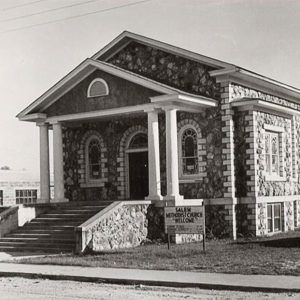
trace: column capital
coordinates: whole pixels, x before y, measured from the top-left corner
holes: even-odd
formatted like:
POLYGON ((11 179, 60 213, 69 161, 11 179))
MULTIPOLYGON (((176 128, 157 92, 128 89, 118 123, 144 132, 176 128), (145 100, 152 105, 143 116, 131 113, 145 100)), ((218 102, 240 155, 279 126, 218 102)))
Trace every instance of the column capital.
POLYGON ((159 109, 155 107, 148 107, 150 108, 145 108, 144 111, 146 113, 158 113, 159 111, 159 109))
POLYGON ((178 111, 178 107, 177 107, 173 105, 167 105, 160 108, 166 112, 171 111, 178 111))
POLYGON ((36 126, 41 127, 45 127, 43 126, 48 127, 49 125, 49 123, 43 122, 36 122, 36 126))
POLYGON ((62 122, 57 120, 51 120, 50 122, 49 120, 49 124, 54 125, 62 125, 62 122))

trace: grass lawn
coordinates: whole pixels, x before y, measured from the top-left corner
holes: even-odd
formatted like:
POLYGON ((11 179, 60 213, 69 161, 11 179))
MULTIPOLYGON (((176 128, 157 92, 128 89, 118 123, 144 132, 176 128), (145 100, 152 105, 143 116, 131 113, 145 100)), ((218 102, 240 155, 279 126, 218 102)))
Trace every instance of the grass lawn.
POLYGON ((300 276, 300 250, 299 246, 300 232, 292 232, 294 233, 281 235, 278 237, 291 239, 295 241, 287 247, 285 240, 279 239, 277 244, 273 242, 278 238, 256 239, 250 241, 246 240, 239 240, 239 242, 234 242, 230 240, 213 240, 207 241, 207 251, 203 254, 202 244, 198 243, 179 245, 172 245, 169 251, 166 244, 151 244, 140 246, 136 248, 98 254, 80 255, 73 254, 57 256, 49 256, 37 258, 30 258, 19 260, 16 262, 38 264, 50 264, 95 267, 107 267, 130 268, 146 269, 169 270, 179 270, 201 272, 217 272, 228 273, 251 274, 292 275, 300 276), (271 246, 266 245, 271 241, 271 246))

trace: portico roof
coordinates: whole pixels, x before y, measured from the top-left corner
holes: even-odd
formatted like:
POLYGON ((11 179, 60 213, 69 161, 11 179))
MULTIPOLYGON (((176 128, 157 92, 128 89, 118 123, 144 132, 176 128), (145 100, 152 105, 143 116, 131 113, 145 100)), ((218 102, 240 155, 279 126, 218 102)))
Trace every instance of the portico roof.
POLYGON ((96 70, 101 70, 108 73, 153 90, 163 94, 164 95, 181 95, 181 99, 185 95, 185 102, 192 101, 194 105, 198 103, 200 105, 204 103, 207 104, 211 103, 211 106, 215 106, 217 102, 213 99, 188 93, 164 84, 120 68, 108 63, 88 58, 42 95, 16 116, 21 120, 26 121, 39 121, 43 120, 47 117, 43 112, 50 106, 82 80, 96 70))

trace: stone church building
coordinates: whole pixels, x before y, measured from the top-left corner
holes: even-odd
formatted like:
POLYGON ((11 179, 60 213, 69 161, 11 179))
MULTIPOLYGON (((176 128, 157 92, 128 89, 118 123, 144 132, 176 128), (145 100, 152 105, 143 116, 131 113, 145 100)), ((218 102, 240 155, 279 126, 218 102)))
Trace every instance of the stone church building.
POLYGON ((300 90, 234 65, 179 48, 171 45, 129 32, 124 32, 93 56, 84 61, 20 113, 17 117, 23 121, 35 122, 40 132, 41 202, 50 202, 49 149, 49 130, 53 131, 54 201, 150 200, 155 207, 169 205, 195 205, 205 203, 208 229, 220 236, 231 236, 252 234, 258 236, 283 231, 293 230, 300 225, 300 90))

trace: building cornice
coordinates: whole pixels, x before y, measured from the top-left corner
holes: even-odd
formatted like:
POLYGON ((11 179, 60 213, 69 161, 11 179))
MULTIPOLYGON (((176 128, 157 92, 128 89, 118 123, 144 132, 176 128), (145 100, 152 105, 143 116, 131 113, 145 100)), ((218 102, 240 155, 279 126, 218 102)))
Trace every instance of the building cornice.
POLYGON ((246 87, 255 89, 259 91, 264 92, 277 97, 292 101, 300 102, 300 90, 296 88, 291 86, 269 78, 253 72, 238 67, 230 68, 219 70, 209 72, 211 76, 216 78, 217 82, 230 82, 238 84, 246 87))
POLYGON ((234 107, 238 108, 240 110, 245 110, 252 109, 256 110, 261 109, 266 110, 270 112, 276 112, 280 114, 281 115, 283 114, 291 116, 293 115, 298 116, 300 116, 300 111, 277 104, 260 99, 256 99, 242 98, 231 102, 231 106, 234 107))

